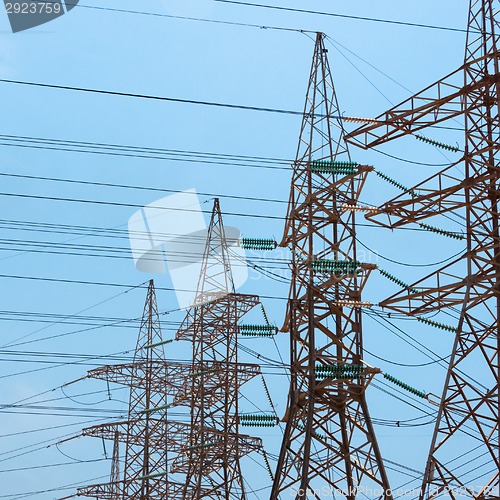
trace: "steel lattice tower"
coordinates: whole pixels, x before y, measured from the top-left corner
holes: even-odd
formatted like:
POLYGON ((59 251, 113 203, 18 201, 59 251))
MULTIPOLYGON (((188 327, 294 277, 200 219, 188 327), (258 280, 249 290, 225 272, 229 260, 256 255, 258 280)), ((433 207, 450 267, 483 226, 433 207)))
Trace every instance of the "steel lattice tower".
POLYGON ((177 338, 190 341, 193 346, 193 373, 184 390, 190 394, 191 429, 187 443, 178 458, 173 462, 172 471, 186 474, 185 491, 193 490, 193 498, 208 498, 233 500, 246 498, 240 458, 253 451, 257 451, 262 447, 261 439, 239 434, 238 400, 241 385, 260 373, 260 366, 238 362, 238 321, 260 301, 257 296, 235 293, 231 270, 231 262, 218 199, 215 199, 194 307, 190 309, 177 334, 177 338))
POLYGON ((218 200, 216 198, 209 228, 195 304, 188 312, 177 333, 177 340, 188 340, 193 345, 193 358, 190 363, 166 362, 163 346, 171 341, 162 340, 153 281, 149 283, 148 293, 133 363, 105 366, 89 371, 88 377, 131 387, 128 420, 94 426, 83 430, 83 436, 91 436, 114 441, 110 482, 78 489, 76 496, 84 496, 108 500, 145 499, 166 500, 195 500, 206 498, 233 500, 246 498, 240 459, 253 451, 261 451, 262 440, 239 433, 238 397, 241 385, 261 373, 259 365, 238 362, 238 321, 259 302, 258 296, 238 294, 234 291, 228 247, 218 200), (190 422, 178 422, 167 419, 167 410, 173 406, 190 408, 190 422), (120 475, 119 441, 125 444, 124 471, 120 475))
POLYGON ((389 486, 367 406, 365 392, 372 378, 379 370, 368 367, 363 363, 361 309, 369 304, 361 301, 361 294, 370 273, 376 266, 359 262, 356 247, 355 212, 363 209, 356 204, 368 173, 374 168, 352 162, 346 145, 337 102, 322 33, 318 33, 314 53, 296 160, 294 166, 285 234, 281 246, 288 246, 292 253, 292 281, 284 330, 290 332, 291 352, 291 383, 287 412, 285 416, 286 427, 271 495, 272 499, 294 496, 298 499, 325 497, 324 487, 328 493, 354 499, 360 486, 383 489, 385 498, 390 498, 389 486))
POLYGON ((445 214, 463 214, 465 218, 467 249, 461 257, 382 302, 381 306, 422 319, 429 313, 453 313, 457 318, 456 335, 422 486, 421 498, 432 498, 443 495, 455 498, 454 488, 460 488, 465 497, 478 499, 497 498, 500 484, 499 427, 499 359, 500 341, 498 316, 500 303, 500 252, 498 207, 500 172, 500 83, 498 21, 494 0, 471 0, 470 5, 465 61, 459 69, 385 113, 371 123, 356 130, 349 137, 353 143, 369 148, 458 116, 463 117, 465 126, 463 172, 459 175, 453 165, 419 184, 407 193, 383 205, 379 211, 386 216, 381 222, 390 229, 445 214), (464 477, 449 464, 470 449, 478 449, 488 470, 475 471, 476 478, 464 477))
POLYGON ((186 365, 166 363, 162 343, 162 339, 154 286, 153 280, 150 280, 133 363, 103 366, 89 372, 88 377, 121 384, 130 387, 129 407, 127 420, 94 426, 83 430, 83 436, 91 436, 114 441, 113 459, 110 483, 93 485, 78 489, 76 496, 83 496, 108 500, 147 500, 152 499, 159 500, 192 498, 185 494, 183 485, 170 481, 168 477, 169 452, 179 451, 183 443, 183 439, 187 439, 189 428, 184 424, 169 422, 166 416, 167 396, 172 395, 179 401, 179 388, 186 379, 186 365), (119 472, 118 441, 125 444, 123 476, 119 472))

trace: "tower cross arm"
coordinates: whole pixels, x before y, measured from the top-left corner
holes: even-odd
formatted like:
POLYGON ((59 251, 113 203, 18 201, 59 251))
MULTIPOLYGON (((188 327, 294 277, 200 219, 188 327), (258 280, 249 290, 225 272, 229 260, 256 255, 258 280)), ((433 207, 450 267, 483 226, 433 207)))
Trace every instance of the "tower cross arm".
POLYGON ((369 149, 405 135, 414 133, 425 128, 459 116, 463 111, 463 97, 478 89, 500 83, 500 73, 484 75, 468 85, 464 85, 464 74, 472 65, 477 66, 483 60, 489 59, 493 56, 489 54, 479 59, 467 63, 453 72, 380 115, 375 119, 346 135, 346 141, 351 144, 364 149, 369 149))

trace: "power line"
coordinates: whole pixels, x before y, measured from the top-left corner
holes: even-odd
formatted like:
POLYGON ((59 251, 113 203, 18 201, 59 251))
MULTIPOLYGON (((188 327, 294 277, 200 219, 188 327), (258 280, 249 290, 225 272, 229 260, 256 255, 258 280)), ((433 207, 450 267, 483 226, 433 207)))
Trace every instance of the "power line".
MULTIPOLYGON (((132 318, 130 319, 120 320, 109 323, 91 326, 77 330, 66 332, 28 341, 20 342, 19 341, 32 335, 52 325, 52 324, 23 336, 8 344, 9 347, 15 347, 72 335, 79 333, 97 330, 102 328, 106 328, 112 326, 119 326, 133 321, 137 321, 138 318, 132 318)), ((100 282, 96 282, 69 280, 63 280, 51 278, 27 277, 8 275, 0 275, 0 277, 8 277, 22 279, 31 279, 37 281, 43 281, 69 283, 89 284, 107 286, 130 287, 120 284, 113 284, 100 282)), ((45 370, 46 368, 40 368, 34 370, 12 373, 0 377, 3 378, 26 374, 45 370)), ((287 300, 285 297, 267 296, 260 295, 260 298, 268 299, 272 298, 276 300, 287 300)), ((60 366, 82 364, 82 360, 69 363, 64 363, 52 367, 60 366)), ((161 315, 166 315, 181 310, 177 308, 167 311, 162 312, 161 315)), ((157 290, 174 291, 175 288, 157 287, 157 290)), ((254 355, 259 359, 263 356, 253 351, 254 355)), ((133 287, 139 289, 142 285, 133 287)), ((60 321, 53 324, 61 323, 61 319, 60 321)))
POLYGON ((432 365, 439 361, 444 361, 450 358, 450 355, 437 359, 439 360, 434 360, 424 363, 414 364, 402 363, 387 359, 379 356, 369 351, 365 346, 364 351, 374 357, 380 360, 388 363, 392 365, 397 366, 409 368, 423 367, 432 365))
MULTIPOLYGON (((58 255, 77 256, 131 260, 130 248, 109 246, 91 245, 86 245, 67 243, 61 243, 46 241, 21 240, 9 239, 0 239, 0 251, 14 251, 23 254, 28 253, 58 255)), ((288 260, 260 257, 257 259, 264 264, 259 265, 255 264, 249 260, 241 258, 238 263, 233 263, 232 267, 238 267, 251 268, 268 272, 272 270, 288 271, 288 260)), ((193 254, 176 252, 168 259, 169 263, 178 263, 185 264, 187 258, 192 257, 198 258, 199 254, 193 254)), ((156 262, 160 259, 163 259, 163 254, 161 249, 157 250, 152 250, 144 260, 156 262)), ((284 279, 283 276, 278 275, 277 277, 284 279)))
MULTIPOLYGON (((374 22, 388 24, 430 29, 466 33, 465 29, 444 26, 424 24, 378 18, 340 14, 327 12, 268 5, 237 1, 227 0, 212 0, 217 2, 242 6, 263 8, 275 10, 318 15, 345 19, 374 22)), ((315 30, 309 30, 244 23, 192 17, 126 9, 121 9, 79 4, 75 4, 76 7, 97 10, 149 16, 155 17, 206 22, 211 23, 231 25, 243 27, 247 27, 304 33, 315 33, 315 30)), ((66 4, 72 4, 66 0, 66 4)))
POLYGON ((19 500, 26 497, 31 496, 48 493, 67 490, 72 489, 76 486, 80 486, 83 484, 91 483, 92 481, 96 481, 101 480, 108 477, 107 475, 103 476, 95 477, 84 482, 80 482, 68 484, 63 486, 49 489, 27 492, 12 494, 4 494, 0 495, 0 498, 11 498, 11 500, 19 500))
POLYGON ((467 33, 466 29, 443 26, 424 24, 400 21, 369 17, 349 15, 303 9, 279 6, 268 5, 232 0, 212 0, 215 2, 242 6, 255 7, 275 10, 311 14, 347 19, 366 21, 397 25, 440 30, 463 33, 467 33))
MULTIPOLYGON (((370 79, 357 67, 355 63, 348 58, 333 42, 330 42, 331 46, 338 51, 338 52, 358 73, 377 91, 392 107, 394 104, 378 86, 370 79)), ((330 40, 326 37, 327 41, 330 40)))
MULTIPOLYGON (((89 5, 75 4, 74 7, 96 10, 123 13, 161 18, 183 20, 202 22, 241 27, 247 27, 256 28, 264 30, 272 30, 293 32, 302 33, 314 33, 314 30, 309 30, 276 26, 228 21, 187 16, 174 15, 161 13, 115 8, 89 5)), ((71 5, 70 1, 66 0, 66 5, 71 5)))
POLYGON ((289 166, 294 162, 292 160, 255 156, 182 150, 150 147, 69 140, 12 135, 0 135, 0 145, 8 147, 15 147, 54 151, 59 151, 90 154, 116 156, 130 158, 150 159, 212 165, 280 170, 290 170, 289 166))
MULTIPOLYGON (((103 282, 84 280, 80 280, 62 279, 43 277, 0 274, 0 278, 20 279, 25 280, 42 281, 60 283, 105 286, 129 288, 135 285, 128 285, 123 283, 109 282, 103 282)), ((259 295, 260 298, 283 300, 287 300, 287 298, 283 297, 264 295, 259 295)), ((175 288, 157 286, 155 290, 168 291, 175 291, 175 288)), ((179 310, 177 309, 169 311, 166 311, 162 314, 166 314, 179 310)), ((136 288, 144 288, 142 285, 136 288)), ((190 291, 188 290, 180 290, 183 291, 190 291)))
MULTIPOLYGON (((275 164, 268 164, 272 159, 252 157, 206 153, 199 153, 186 151, 164 150, 157 148, 143 148, 135 146, 115 146, 99 143, 95 143, 49 139, 28 140, 24 143, 19 139, 8 138, 16 136, 4 136, 3 143, 0 135, 0 145, 3 146, 78 153, 115 156, 130 158, 151 159, 173 161, 179 161, 190 163, 266 169, 279 170, 290 170, 289 167, 280 167, 279 164, 290 164, 289 160, 274 160, 275 164), (213 160, 203 159, 203 155, 215 157, 213 160), (241 163, 244 162, 259 161, 259 164, 241 163), (199 159, 195 156, 198 154, 202 155, 199 159), (102 150, 95 146, 102 145, 102 150), (193 154, 194 158, 188 156, 193 154)), ((430 167, 442 167, 451 166, 454 162, 435 164, 414 161, 387 153, 376 148, 371 148, 373 151, 401 162, 430 167)), ((433 128, 449 130, 464 130, 454 127, 449 127, 437 125, 433 128)), ((334 119, 345 120, 345 117, 330 116, 334 119)), ((359 143, 361 142, 355 138, 353 139, 359 143)))
POLYGON ((42 428, 38 427, 35 429, 20 431, 11 433, 1 434, 0 438, 11 437, 28 434, 31 434, 41 432, 68 427, 76 426, 80 426, 83 424, 88 424, 92 423, 101 422, 101 419, 94 419, 88 420, 88 415, 83 422, 78 421, 70 424, 66 424, 42 428))
MULTIPOLYGON (((74 354, 66 356, 50 353, 39 353, 35 355, 23 352, 25 351, 11 352, 2 352, 2 355, 12 355, 12 358, 0 358, 1 362, 48 364, 62 367, 74 364, 78 364, 78 366, 83 366, 100 367, 103 363, 90 363, 86 360, 99 359, 103 359, 107 361, 119 361, 122 363, 128 363, 134 360, 132 357, 127 357, 118 358, 113 355, 92 355, 74 354), (76 362, 61 363, 58 359, 72 359, 82 358, 76 362), (24 359, 18 356, 33 356, 35 359, 24 359), (36 359, 40 357, 57 358, 55 359, 42 360, 36 359)), ((281 374, 270 371, 276 369, 281 369, 287 365, 283 364, 277 365, 275 360, 268 358, 243 345, 243 350, 249 354, 260 359, 270 360, 260 364, 268 370, 270 370, 268 374, 277 375, 281 374)), ((190 360, 176 358, 167 360, 172 363, 180 363, 189 365, 190 360)), ((29 370, 13 374, 6 375, 5 377, 9 377, 15 375, 23 375, 33 372, 29 370)), ((65 397, 46 400, 44 401, 53 401, 67 398, 71 399, 76 396, 69 397, 63 390, 65 397)), ((97 391, 78 395, 75 397, 91 394, 104 393, 108 393, 107 389, 106 391, 97 391)), ((17 404, 8 404, 7 408, 13 408, 17 404)), ((0 405, 0 411, 2 411, 2 405, 0 405)), ((78 404, 87 404, 82 402, 78 404)), ((242 347, 242 345, 237 346, 242 347)))
MULTIPOLYGON (((39 322, 43 323, 48 321, 52 324, 89 326, 93 326, 108 322, 124 320, 126 318, 112 318, 72 315, 70 316, 62 314, 25 311, 2 310, 0 313, 0 320, 7 321, 39 322), (57 323, 53 322, 57 319, 57 323)), ((140 325, 140 321, 135 321, 135 324, 124 325, 125 328, 131 328, 135 329, 140 325)))
MULTIPOLYGON (((371 318, 382 326, 388 331, 392 333, 415 349, 423 354, 446 370, 448 366, 442 363, 447 357, 441 357, 431 349, 417 340, 405 331, 398 327, 388 319, 384 317, 376 311, 366 311, 367 316, 371 318), (382 320, 391 326, 393 330, 390 328, 380 322, 379 319, 382 320), (411 343, 410 341, 403 338, 403 336, 407 338, 422 348, 422 349, 411 343), (396 333, 395 329, 402 334, 402 336, 396 333), (428 353, 432 354, 434 358, 428 353), (424 350, 428 351, 427 354, 424 350)), ((471 374, 457 369, 458 372, 465 377, 479 386, 484 387, 477 379, 473 378, 471 374)), ((479 392, 478 388, 474 389, 479 392)))
POLYGON ((378 257, 389 262, 402 266, 409 267, 431 267, 439 265, 449 261, 458 256, 465 253, 465 249, 461 249, 456 253, 442 260, 426 264, 408 263, 403 262, 389 258, 373 250, 361 241, 356 237, 356 241, 367 250, 378 257))
MULTIPOLYGON (((67 407, 69 406, 52 406, 32 404, 30 405, 8 405, 9 412, 14 411, 18 409, 27 409, 35 411, 49 411, 54 413, 54 416, 58 416, 56 412, 60 412, 66 416, 71 416, 71 413, 63 413, 66 412, 74 412, 93 413, 115 415, 121 415, 123 414, 122 410, 115 409, 97 408, 67 407)), ((0 405, 0 412, 3 412, 3 407, 2 409, 0 405)))
MULTIPOLYGON (((77 203, 116 206, 143 209, 145 207, 141 204, 137 204, 120 202, 115 202, 96 200, 81 199, 36 195, 29 195, 21 193, 10 193, 0 192, 0 196, 34 199, 56 201, 72 202, 77 203)), ((252 214, 237 212, 225 212, 225 215, 230 216, 238 216, 262 219, 262 218, 267 219, 284 220, 284 217, 280 216, 266 215, 252 214)), ((198 210, 183 208, 168 208, 167 210, 175 211, 194 212, 198 213, 198 210)), ((206 209, 203 213, 210 213, 206 209)))
MULTIPOLYGON (((66 235, 76 235, 80 237, 62 241, 48 241, 6 238, 0 240, 4 243, 25 243, 48 244, 57 246, 65 245, 84 248, 88 247, 99 249, 128 250, 128 247, 120 247, 105 245, 97 245, 77 244, 71 243, 84 237, 91 237, 105 239, 129 240, 130 236, 139 241, 150 241, 150 234, 145 231, 120 229, 121 226, 109 227, 86 226, 37 222, 13 220, 0 220, 0 227, 5 230, 32 233, 36 233, 66 235)), ((205 239, 204 235, 190 234, 183 235, 179 233, 159 232, 155 234, 155 238, 168 240, 181 237, 186 243, 204 243, 205 239)), ((258 255, 258 259, 267 262, 290 262, 286 259, 262 255, 258 255)), ((184 252, 172 251, 172 255, 180 255, 192 257, 199 254, 194 252, 186 253, 184 252)))
MULTIPOLYGON (((107 206, 112 206, 143 209, 144 205, 142 204, 138 204, 119 202, 115 202, 99 200, 93 200, 77 198, 70 198, 53 196, 31 195, 23 193, 14 193, 0 192, 0 196, 13 197, 29 199, 34 199, 50 201, 55 201, 77 203, 102 205, 107 206)), ((287 217, 267 214, 256 214, 240 212, 225 212, 225 216, 231 216, 284 221, 287 217)), ((398 227, 394 229, 410 231, 428 232, 428 230, 422 228, 398 227)), ((380 229, 386 229, 377 224, 366 224, 360 223, 358 226, 375 228, 380 229)), ((164 210, 191 212, 198 212, 197 210, 185 208, 181 209, 169 208, 164 210)), ((204 213, 209 214, 210 212, 206 210, 200 210, 204 213)), ((75 180, 72 182, 80 182, 75 180)))
MULTIPOLYGON (((117 294, 102 300, 75 313, 66 317, 68 319, 89 310, 107 303, 132 291, 145 285, 145 282, 139 284, 129 288, 117 294)), ((12 341, 0 347, 2 348, 7 347, 13 343, 26 338, 46 329, 55 324, 61 323, 61 320, 58 320, 50 325, 40 328, 28 334, 22 336, 13 341, 12 341)))
MULTIPOLYGON (((43 357, 47 357, 63 359, 73 359, 77 358, 85 360, 92 360, 102 357, 96 354, 73 353, 63 352, 31 351, 21 350, 23 351, 0 350, 0 355, 5 356, 22 356, 43 357)), ((116 354, 109 354, 104 357, 108 361, 114 361, 122 363, 125 363, 133 361, 133 356, 120 355, 116 354)), ((125 353, 130 351, 124 351, 125 353)), ((180 322, 178 322, 179 326, 180 322)))
POLYGON ((300 111, 286 110, 282 109, 222 103, 211 101, 206 101, 159 96, 151 95, 98 89, 63 85, 52 84, 6 79, 0 79, 1 83, 15 84, 32 87, 71 91, 93 94, 110 95, 114 96, 134 98, 157 101, 169 102, 185 104, 199 105, 250 111, 255 111, 280 114, 283 115, 302 116, 304 114, 300 111))
MULTIPOLYGON (((0 172, 0 176, 5 177, 45 181, 64 183, 105 187, 109 187, 141 191, 158 192, 176 194, 183 192, 180 190, 153 187, 151 186, 142 186, 104 182, 100 182, 63 178, 49 177, 29 175, 9 173, 10 172, 0 172)), ((201 192, 197 192, 198 195, 231 199, 249 201, 268 202, 273 203, 286 204, 288 201, 269 198, 254 197, 233 195, 227 195, 215 193, 201 192)))
POLYGON ((19 447, 6 451, 2 451, 0 454, 3 457, 12 453, 16 453, 22 450, 22 453, 9 457, 0 459, 0 462, 2 462, 37 451, 50 447, 54 445, 62 440, 73 436, 73 434, 68 434, 55 438, 48 439, 35 443, 21 447, 19 447), (27 450, 30 448, 34 448, 33 450, 27 450), (52 443, 50 444, 47 447, 47 443, 52 443), (35 447, 39 446, 39 448, 35 448, 35 447))
MULTIPOLYGON (((67 357, 75 356, 82 359, 78 362, 72 362, 62 363, 57 366, 64 366, 78 364, 78 365, 85 364, 85 360, 92 359, 102 359, 124 361, 120 358, 115 358, 119 354, 127 354, 132 351, 121 351, 123 352, 103 355, 77 355, 79 354, 68 355, 60 353, 47 353, 47 355, 67 357)), ((269 368, 281 368, 282 366, 278 362, 260 354, 253 350, 239 343, 234 343, 241 349, 260 360, 265 360, 267 363, 261 363, 262 366, 266 366, 269 368)), ((14 402, 7 405, 3 405, 2 411, 11 407, 53 392, 79 381, 80 379, 41 392, 14 402)), ((166 359, 167 362, 181 362, 190 363, 190 360, 170 359, 166 359)), ((25 352, 2 351, 3 354, 24 354, 25 352)), ((28 371, 19 373, 17 374, 25 374, 33 371, 28 371)), ((72 333, 79 333, 77 332, 69 332, 72 333)), ((37 354, 44 354, 42 353, 34 353, 37 354)), ((1 455, 5 453, 0 453, 1 455)))
POLYGON ((22 467, 7 469, 0 470, 0 474, 3 473, 21 472, 29 470, 37 470, 47 468, 61 467, 71 465, 79 465, 82 463, 94 463, 109 460, 105 458, 101 458, 99 459, 81 460, 69 462, 50 464, 45 464, 26 467, 22 467))
POLYGON ((412 91, 404 85, 376 66, 365 59, 342 44, 336 40, 329 36, 326 36, 326 39, 332 46, 338 50, 337 45, 341 47, 344 50, 348 52, 355 57, 376 71, 381 74, 394 83, 406 91, 412 94, 412 91))
MULTIPOLYGON (((24 86, 86 93, 124 97, 157 101, 206 106, 221 108, 225 108, 239 110, 273 113, 282 115, 303 116, 303 111, 298 111, 275 108, 262 107, 218 102, 176 98, 170 97, 109 90, 54 84, 6 79, 0 79, 0 83, 14 84, 24 86)), ((343 120, 346 118, 339 115, 333 115, 329 118, 343 120)), ((317 113, 316 117, 323 117, 317 113)), ((378 150, 375 150, 384 154, 389 155, 378 150)), ((430 165, 434 167, 440 165, 430 165)), ((423 162, 422 165, 428 165, 423 162)))

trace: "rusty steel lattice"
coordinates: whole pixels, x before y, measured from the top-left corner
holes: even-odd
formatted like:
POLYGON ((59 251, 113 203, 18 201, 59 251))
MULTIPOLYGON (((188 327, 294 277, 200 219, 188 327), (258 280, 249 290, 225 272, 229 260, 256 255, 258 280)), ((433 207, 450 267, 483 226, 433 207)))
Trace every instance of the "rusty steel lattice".
POLYGON ((500 484, 499 423, 499 361, 500 341, 498 316, 500 303, 500 245, 498 204, 500 175, 500 86, 498 12, 493 0, 471 0, 470 5, 465 61, 458 70, 420 92, 349 135, 348 142, 369 148, 455 118, 463 118, 465 127, 464 154, 459 170, 454 165, 425 180, 406 193, 382 205, 376 215, 370 213, 367 217, 392 229, 433 217, 457 215, 465 221, 466 250, 459 258, 381 302, 383 307, 422 319, 429 314, 444 313, 456 335, 422 486, 421 498, 456 497, 458 491, 466 498, 482 499, 497 498, 500 484), (453 459, 474 449, 482 458, 481 467, 466 476, 453 468, 453 459))
POLYGON ((111 477, 109 483, 92 485, 79 489, 76 495, 113 500, 138 499, 194 499, 207 498, 246 499, 240 458, 263 447, 260 438, 239 434, 238 396, 242 385, 261 373, 259 365, 238 362, 237 338, 239 329, 238 321, 259 302, 258 296, 235 294, 230 259, 218 200, 215 200, 201 271, 195 304, 188 312, 177 333, 177 339, 189 341, 193 347, 193 357, 190 363, 167 362, 165 358, 153 282, 150 283, 134 359, 132 363, 103 366, 88 372, 88 377, 124 385, 130 387, 129 413, 126 420, 101 424, 84 429, 82 435, 114 441, 111 477), (167 418, 167 410, 173 406, 189 408, 190 422, 176 422, 167 418), (124 471, 120 475, 119 442, 124 444, 124 471))
POLYGON ((346 144, 327 56, 323 34, 318 33, 315 48, 297 154, 294 166, 285 233, 281 245, 289 247, 292 253, 292 281, 284 330, 290 332, 291 352, 291 383, 287 413, 284 417, 286 427, 271 495, 272 500, 292 496, 298 499, 319 498, 317 491, 342 492, 349 500, 356 497, 358 487, 383 489, 385 498, 390 498, 389 485, 365 398, 365 392, 375 374, 381 371, 363 364, 361 309, 371 305, 360 298, 370 273, 377 266, 359 262, 355 237, 355 215, 361 190, 372 167, 352 163, 346 144))
POLYGON ((260 302, 257 296, 236 294, 231 271, 231 262, 218 199, 215 199, 194 307, 189 310, 177 334, 178 339, 186 340, 192 343, 193 363, 194 369, 190 382, 183 390, 190 394, 190 434, 185 448, 172 465, 172 471, 185 473, 185 491, 193 490, 195 498, 206 498, 245 499, 246 495, 240 461, 243 456, 260 449, 262 444, 260 439, 239 433, 238 398, 242 384, 260 373, 259 366, 238 362, 238 323, 243 316, 260 302))
POLYGON ((113 500, 139 499, 171 499, 191 498, 183 493, 184 485, 169 480, 168 469, 170 448, 181 450, 180 440, 189 434, 184 425, 167 421, 166 413, 168 405, 167 396, 176 393, 181 386, 189 370, 189 366, 173 365, 167 364, 164 353, 154 285, 151 279, 149 285, 133 363, 105 366, 90 371, 87 377, 107 380, 130 387, 128 418, 124 421, 108 423, 91 427, 83 430, 82 436, 92 436, 114 441, 111 479, 109 483, 93 485, 78 489, 76 496, 82 496, 113 500), (125 448, 122 476, 119 470, 118 445, 121 441, 125 448))

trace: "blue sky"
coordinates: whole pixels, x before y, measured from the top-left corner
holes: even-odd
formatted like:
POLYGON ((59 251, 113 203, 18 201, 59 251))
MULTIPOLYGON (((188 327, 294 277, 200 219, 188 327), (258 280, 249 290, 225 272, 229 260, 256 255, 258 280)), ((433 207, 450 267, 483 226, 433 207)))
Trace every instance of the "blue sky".
MULTIPOLYGON (((5 13, 0 13, 0 78, 300 111, 303 105, 314 43, 306 34, 88 9, 97 2, 82 0, 81 5, 54 22, 13 36, 5 13)), ((296 116, 37 88, 1 83, 2 123, 1 134, 261 157, 292 159, 295 153, 301 117, 296 116)), ((208 0, 160 1, 105 0, 102 6, 252 24, 322 31, 352 53, 327 45, 342 113, 352 116, 374 116, 458 67, 463 61, 465 34, 461 33, 223 4, 208 0), (388 75, 400 85, 369 66, 353 53, 388 75)), ((249 236, 281 238, 291 171, 286 170, 236 167, 13 147, 0 140, 1 173, 60 178, 177 190, 195 188, 200 192, 220 195, 222 211, 244 215, 227 215, 224 220, 249 236), (282 200, 278 203, 235 200, 224 194, 282 200), (270 215, 277 218, 253 218, 251 214, 270 215)), ((1 346, 32 340, 31 344, 2 348, 0 367, 2 404, 10 404, 49 390, 27 402, 31 404, 91 408, 87 405, 108 399, 106 394, 81 395, 106 387, 86 380, 68 387, 65 394, 57 387, 86 375, 87 365, 66 364, 59 367, 40 363, 57 357, 29 358, 22 351, 103 355, 133 350, 137 332, 132 328, 102 328, 48 340, 43 338, 85 328, 78 325, 39 323, 12 320, 12 314, 1 321, 1 346)), ((46 449, 65 434, 76 433, 94 417, 52 417, 5 411, 0 414, 0 498, 16 498, 17 493, 43 491, 109 474, 109 460, 11 472, 10 469, 73 462, 68 456, 83 461, 102 459, 102 444, 87 438, 46 449), (14 458, 14 450, 40 442, 42 449, 14 458), (4 435, 63 425, 68 427, 11 436, 4 435)), ((13 229, 0 224, 1 239, 20 241, 0 244, 0 275, 138 285, 152 277, 137 271, 127 253, 127 238, 84 237, 72 243, 123 248, 124 259, 38 253, 24 241, 62 243, 78 236, 13 229)), ((126 318, 140 317, 146 290, 138 288, 124 294, 125 288, 1 277, 1 307, 2 311, 126 318)), ((401 2, 290 0, 287 6, 352 15, 460 28, 466 27, 468 2, 457 0, 401 2)), ((61 225, 124 229, 135 207, 74 203, 0 195, 1 219, 61 225)), ((460 251, 462 243, 412 231, 394 232, 360 227, 360 239, 379 254, 404 263, 422 264, 440 261, 460 251)), ((2 176, 0 192, 61 198, 78 198, 144 206, 163 196, 156 192, 34 180, 2 176)), ((390 460, 422 471, 433 426, 408 428, 376 426, 383 454, 390 460)), ((379 356, 405 364, 421 364, 430 360, 366 317, 364 327, 367 349, 379 356)), ((409 186, 436 171, 370 152, 351 150, 354 160, 371 165, 409 186)), ((439 395, 445 370, 438 367, 412 368, 396 366, 367 355, 367 361, 423 390, 439 395)), ((279 298, 264 300, 270 319, 281 327, 288 286, 253 273, 241 291, 279 298)), ((457 157, 409 138, 380 148, 398 157, 431 164, 443 164, 457 157)), ((368 396, 373 417, 395 421, 420 417, 420 412, 374 389, 368 396)), ((413 322, 401 321, 398 326, 443 357, 449 354, 453 336, 413 322)), ((366 258, 410 283, 434 269, 398 266, 367 251, 366 258)), ((373 176, 364 193, 364 202, 376 205, 399 193, 373 176)), ((269 368, 265 373, 279 413, 284 411, 287 379, 269 368)), ((397 290, 375 275, 364 298, 376 302, 397 290)), ((257 464, 246 460, 247 479, 256 490, 270 485, 257 464)), ((278 428, 263 431, 267 451, 277 454, 281 435, 278 428)), ((173 292, 158 291, 160 311, 176 310, 177 304, 173 292)), ((253 340, 247 346, 278 359, 274 345, 253 340)), ((182 312, 165 315, 165 336, 173 335, 182 312)), ((121 410, 126 393, 117 391, 116 398, 94 407, 121 410)), ((431 137, 454 144, 462 139, 451 132, 437 131, 431 137)), ((412 478, 389 470, 394 487, 412 478)), ((288 356, 286 334, 276 338, 283 356, 288 356)), ((185 345, 168 354, 174 358, 190 356, 185 345)), ((288 259, 286 252, 279 251, 259 258, 288 259)), ((157 276, 158 287, 170 287, 168 275, 157 276)), ((210 210, 212 196, 200 196, 204 210, 210 210)), ((34 497, 51 499, 60 493, 47 491, 34 497)), ((266 498, 266 489, 252 498, 266 498)), ((269 411, 264 397, 258 404, 269 411)), ((272 267, 280 264, 275 261, 261 264, 272 267)))

